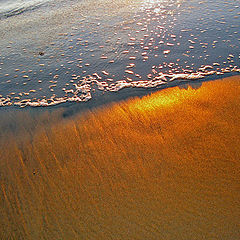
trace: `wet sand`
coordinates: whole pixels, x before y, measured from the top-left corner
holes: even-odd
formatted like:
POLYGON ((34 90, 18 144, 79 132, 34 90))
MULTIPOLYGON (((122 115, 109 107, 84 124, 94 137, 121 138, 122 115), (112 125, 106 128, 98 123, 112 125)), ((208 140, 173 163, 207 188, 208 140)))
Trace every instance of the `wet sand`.
POLYGON ((203 83, 199 89, 177 87, 163 90, 140 99, 136 98, 87 112, 81 116, 77 116, 52 124, 59 113, 43 113, 37 120, 25 112, 16 112, 7 125, 4 118, 0 120, 1 133, 0 137, 1 157, 0 174, 1 185, 0 192, 0 239, 146 239, 240 239, 240 81, 240 77, 236 76, 226 79, 203 83))

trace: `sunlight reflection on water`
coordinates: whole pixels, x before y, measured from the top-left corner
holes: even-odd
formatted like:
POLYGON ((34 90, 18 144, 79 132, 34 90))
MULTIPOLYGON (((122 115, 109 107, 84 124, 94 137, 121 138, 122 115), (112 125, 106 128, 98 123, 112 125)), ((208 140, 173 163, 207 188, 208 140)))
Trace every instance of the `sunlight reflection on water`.
POLYGON ((80 2, 74 1, 68 5, 63 1, 50 3, 41 8, 8 18, 0 22, 0 28, 4 36, 0 41, 2 46, 2 52, 0 58, 0 106, 50 106, 62 103, 85 102, 94 98, 98 99, 106 92, 117 92, 126 87, 130 92, 132 88, 153 89, 166 87, 183 82, 192 81, 199 79, 213 79, 221 75, 229 76, 239 73, 239 33, 238 8, 231 1, 209 2, 164 0, 160 1, 113 1, 101 0, 97 8, 93 1, 80 2), (226 11, 222 12, 224 6, 226 11))

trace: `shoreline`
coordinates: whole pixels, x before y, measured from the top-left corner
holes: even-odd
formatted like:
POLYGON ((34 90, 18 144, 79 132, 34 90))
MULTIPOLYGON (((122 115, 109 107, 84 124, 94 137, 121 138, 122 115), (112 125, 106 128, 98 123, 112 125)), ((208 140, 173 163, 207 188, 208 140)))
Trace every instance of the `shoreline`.
POLYGON ((185 89, 177 87, 164 89, 147 96, 132 98, 78 114, 54 124, 45 124, 54 116, 58 119, 61 114, 60 110, 55 115, 47 112, 38 119, 33 119, 30 114, 20 114, 17 118, 15 125, 22 123, 19 135, 16 137, 13 126, 0 135, 1 158, 0 173, 1 178, 0 199, 0 210, 2 217, 0 224, 4 229, 0 229, 0 238, 27 239, 79 239, 156 239, 160 238, 169 239, 214 239, 238 239, 240 235, 238 219, 240 218, 240 196, 239 192, 240 172, 239 158, 240 154, 240 75, 232 77, 208 82, 201 82, 202 86, 196 89, 190 88, 185 89))

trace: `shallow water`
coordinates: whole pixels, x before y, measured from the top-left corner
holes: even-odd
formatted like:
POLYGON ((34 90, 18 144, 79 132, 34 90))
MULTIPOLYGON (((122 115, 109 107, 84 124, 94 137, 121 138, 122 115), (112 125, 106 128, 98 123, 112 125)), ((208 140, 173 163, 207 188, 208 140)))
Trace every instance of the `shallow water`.
POLYGON ((36 9, 36 8, 41 6, 41 5, 50 0, 1 0, 0 3, 0 18, 6 18, 21 14, 22 13, 26 11, 30 11, 36 9))
MULTIPOLYGON (((1 49, 0 62, 0 106, 46 106, 69 102, 84 102, 94 98, 97 102, 107 92, 117 92, 124 88, 128 88, 130 93, 134 88, 153 89, 176 85, 184 81, 215 79, 220 75, 229 76, 239 73, 239 59, 240 55, 239 44, 240 39, 239 28, 239 1, 198 1, 168 0, 156 1, 138 0, 110 1, 106 0, 94 1, 60 1, 38 1, 25 1, 27 11, 22 11, 0 18, 1 49)), ((12 11, 10 6, 8 11, 12 11)))

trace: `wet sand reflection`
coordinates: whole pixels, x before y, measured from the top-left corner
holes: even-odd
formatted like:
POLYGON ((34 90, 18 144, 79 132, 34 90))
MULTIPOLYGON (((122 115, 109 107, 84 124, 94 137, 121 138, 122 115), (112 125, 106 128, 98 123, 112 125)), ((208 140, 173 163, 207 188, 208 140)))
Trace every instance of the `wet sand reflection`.
MULTIPOLYGON (((36 122, 29 115, 20 113, 11 120, 17 125, 21 122, 24 127, 18 131, 2 131, 0 139, 1 176, 0 205, 1 216, 0 223, 0 239, 240 239, 240 183, 240 151, 239 147, 240 143, 240 79, 239 76, 227 79, 205 83, 198 89, 189 88, 185 90, 178 88, 167 89, 140 99, 136 98, 78 116, 53 125, 46 125, 46 119, 50 122, 52 116, 47 114, 36 122), (31 124, 38 124, 36 129, 31 128, 31 124)), ((3 119, 0 124, 3 129, 3 119)))

